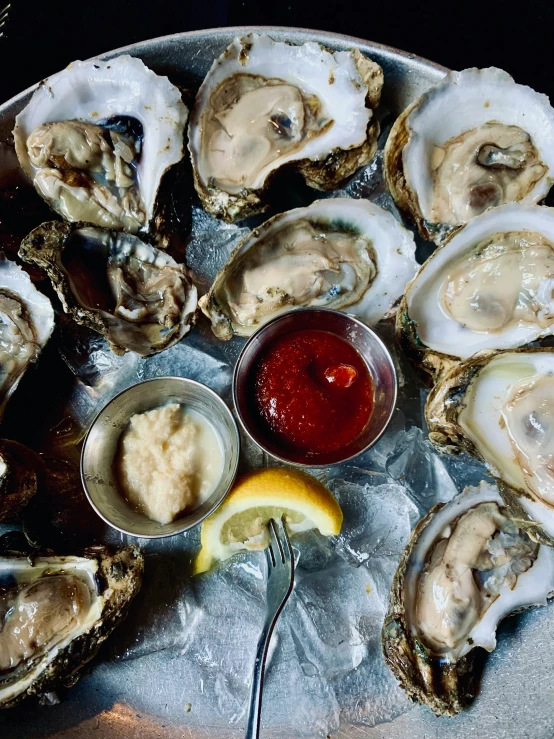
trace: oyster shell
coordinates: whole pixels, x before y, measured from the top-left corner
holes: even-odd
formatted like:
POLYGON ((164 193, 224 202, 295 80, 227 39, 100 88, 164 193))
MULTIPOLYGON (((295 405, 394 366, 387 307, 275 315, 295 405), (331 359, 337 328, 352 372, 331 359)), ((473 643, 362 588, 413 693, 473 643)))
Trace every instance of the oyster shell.
POLYGON ((453 234, 425 263, 407 288, 397 314, 397 337, 404 350, 418 366, 429 373, 435 380, 440 373, 451 368, 461 359, 466 359, 479 351, 517 348, 543 337, 554 335, 554 303, 552 296, 554 281, 554 209, 533 205, 507 204, 487 211, 453 234))
POLYGON ((132 351, 144 357, 160 351, 178 342, 190 329, 194 321, 197 304, 197 293, 184 268, 166 253, 143 242, 136 235, 98 229, 82 223, 47 222, 35 229, 22 241, 19 253, 22 259, 38 266, 46 271, 62 303, 64 309, 75 321, 104 335, 113 351, 119 354, 132 351))
POLYGON ((49 299, 37 290, 27 273, 12 261, 8 261, 0 251, 0 420, 3 413, 5 405, 15 390, 29 365, 36 360, 49 339, 54 327, 54 312, 49 299))
POLYGON ((84 547, 102 543, 106 536, 106 525, 99 516, 91 516, 91 509, 82 484, 79 468, 65 460, 48 456, 40 456, 41 465, 38 494, 33 497, 21 516, 23 533, 29 545, 36 551, 72 551, 84 547))
POLYGON ((467 488, 447 504, 437 506, 418 523, 403 554, 392 584, 389 608, 382 631, 385 660, 410 698, 426 704, 438 715, 454 715, 468 706, 477 693, 483 652, 477 646, 491 652, 496 646, 496 630, 499 622, 509 614, 534 605, 543 605, 554 593, 554 549, 534 543, 510 518, 496 487, 483 481, 478 487, 467 488))
POLYGON ((189 143, 197 191, 206 210, 216 216, 231 221, 265 210, 264 191, 269 178, 284 165, 293 164, 312 188, 327 190, 334 188, 375 155, 378 128, 372 114, 379 102, 383 81, 382 68, 356 50, 332 52, 313 42, 298 46, 274 41, 266 35, 249 34, 235 40, 214 63, 199 90, 189 124, 189 143))
POLYGON ((441 82, 426 92, 398 118, 392 129, 385 147, 385 173, 388 186, 398 206, 412 218, 424 238, 439 241, 453 228, 464 224, 490 207, 510 202, 537 203, 546 196, 554 180, 554 111, 547 97, 515 82, 506 72, 496 68, 468 69, 447 74, 441 82))
POLYGON ((43 463, 41 457, 17 442, 5 439, 0 439, 0 522, 16 520, 37 493, 39 485, 39 475, 43 468, 43 463))
POLYGON ((14 137, 19 162, 41 196, 65 219, 72 222, 85 221, 101 227, 135 233, 148 231, 155 234, 165 225, 155 219, 161 204, 158 198, 163 177, 184 155, 184 130, 188 115, 179 90, 165 77, 158 76, 139 59, 122 55, 108 61, 94 60, 73 62, 65 69, 40 83, 29 103, 16 118, 14 137))
POLYGON ((554 350, 546 348, 487 353, 476 356, 462 363, 446 374, 430 393, 426 407, 426 417, 431 442, 444 452, 455 453, 465 450, 485 463, 493 476, 498 479, 500 491, 513 518, 538 541, 554 546, 554 442, 552 420, 554 413, 554 350))
POLYGON ((2 582, 0 597, 1 628, 0 633, 0 708, 10 707, 28 696, 44 694, 63 684, 74 684, 83 665, 93 658, 101 645, 126 615, 129 605, 140 588, 144 562, 139 549, 131 545, 112 554, 102 548, 87 550, 82 556, 38 557, 31 562, 28 557, 0 557, 0 575, 2 582))
MULTIPOLYGON (((0 249, 8 259, 15 259, 22 238, 33 228, 51 218, 51 211, 47 204, 40 197, 29 180, 20 167, 14 146, 0 141, 0 249)), ((36 275, 30 270, 31 278, 35 281, 41 279, 37 269, 36 275)))
POLYGON ((217 276, 209 293, 200 299, 200 308, 211 321, 214 334, 222 339, 229 339, 234 334, 249 336, 259 327, 277 315, 295 308, 313 306, 332 308, 354 314, 370 325, 377 323, 392 307, 417 269, 413 236, 387 212, 367 200, 333 198, 314 202, 310 206, 293 210, 273 217, 247 236, 232 253, 226 266, 217 276))

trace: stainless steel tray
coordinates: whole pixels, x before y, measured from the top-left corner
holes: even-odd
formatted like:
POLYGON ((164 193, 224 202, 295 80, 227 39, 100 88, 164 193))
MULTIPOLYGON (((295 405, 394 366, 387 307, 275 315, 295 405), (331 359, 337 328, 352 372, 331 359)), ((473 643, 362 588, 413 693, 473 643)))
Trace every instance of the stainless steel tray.
MULTIPOLYGON (((0 736, 12 739, 29 739, 49 736, 67 739, 116 739, 127 737, 142 739, 241 739, 243 731, 235 726, 228 729, 191 728, 184 708, 181 721, 167 708, 178 702, 185 704, 186 692, 179 655, 168 651, 125 662, 109 661, 105 650, 77 686, 68 693, 60 705, 43 707, 30 703, 0 714, 0 736)), ((541 739, 554 736, 554 669, 551 658, 554 627, 551 608, 543 608, 510 620, 500 628, 499 646, 487 663, 480 696, 470 710, 453 719, 436 719, 427 708, 415 707, 391 721, 372 727, 344 725, 337 734, 344 739, 421 739, 433 737, 531 737, 541 739)), ((444 74, 444 68, 410 54, 354 38, 309 30, 272 28, 230 28, 179 34, 136 44, 105 54, 106 59, 124 52, 140 57, 157 72, 168 75, 173 81, 184 86, 197 86, 213 61, 236 35, 253 30, 269 31, 274 39, 299 43, 314 39, 330 47, 344 49, 356 46, 381 64, 385 73, 384 105, 396 114, 444 74)), ((0 107, 0 140, 8 140, 12 129, 14 117, 27 101, 31 90, 27 90, 0 107)), ((263 731, 263 737, 295 737, 294 727, 263 731)))

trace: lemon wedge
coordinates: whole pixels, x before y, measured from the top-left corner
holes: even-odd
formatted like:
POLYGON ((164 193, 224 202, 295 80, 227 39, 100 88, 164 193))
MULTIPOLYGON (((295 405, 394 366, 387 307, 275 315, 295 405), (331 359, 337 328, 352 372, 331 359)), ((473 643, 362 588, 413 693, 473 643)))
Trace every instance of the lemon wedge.
POLYGON ((287 528, 290 534, 316 529, 324 536, 336 535, 340 532, 343 515, 338 503, 327 488, 313 477, 299 470, 283 468, 268 468, 247 474, 238 479, 230 493, 221 506, 203 522, 201 530, 201 548, 195 560, 194 574, 205 572, 218 562, 228 558, 238 551, 264 549, 269 540, 267 525, 271 518, 279 519, 284 516, 287 528))

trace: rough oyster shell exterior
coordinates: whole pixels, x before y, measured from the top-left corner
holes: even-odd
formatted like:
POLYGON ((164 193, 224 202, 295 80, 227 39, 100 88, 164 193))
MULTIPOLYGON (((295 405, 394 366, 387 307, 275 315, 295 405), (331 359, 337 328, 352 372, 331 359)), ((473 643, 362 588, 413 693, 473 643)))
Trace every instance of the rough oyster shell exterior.
POLYGON ((0 522, 18 520, 23 510, 27 506, 37 493, 39 485, 39 474, 43 467, 43 462, 39 455, 17 442, 5 439, 0 439, 0 522))
POLYGON ((422 343, 419 337, 417 329, 417 323, 409 317, 406 294, 409 288, 409 283, 398 307, 395 322, 396 339, 404 355, 411 361, 423 383, 430 387, 436 382, 440 382, 441 376, 449 371, 458 364, 459 359, 453 356, 439 353, 434 351, 422 343))
MULTIPOLYGON (((318 306, 346 312, 373 326, 391 310, 402 293, 408 280, 413 276, 417 268, 415 260, 415 245, 411 232, 401 226, 391 214, 370 201, 345 198, 334 198, 326 200, 316 200, 308 207, 294 209, 270 218, 244 238, 231 254, 224 269, 218 273, 208 293, 200 299, 199 306, 212 323, 212 332, 223 341, 229 339, 234 335, 249 336, 264 323, 280 313, 297 308, 318 306), (284 244, 283 229, 300 227, 305 222, 314 224, 320 234, 345 233, 359 238, 364 247, 359 249, 359 261, 365 265, 371 264, 371 274, 361 289, 355 288, 356 292, 340 288, 340 281, 331 288, 332 296, 325 302, 320 294, 306 303, 296 302, 290 294, 282 295, 283 303, 270 315, 266 315, 258 322, 248 326, 238 323, 226 295, 228 282, 233 280, 235 270, 244 277, 241 265, 246 269, 250 260, 259 266, 264 261, 256 262, 257 254, 269 243, 274 255, 278 249, 279 238, 284 244)), ((286 246, 287 254, 293 254, 294 247, 286 246)), ((283 282, 272 284, 273 288, 282 288, 283 282)), ((258 292, 257 299, 263 301, 262 297, 258 292)))
POLYGON ((496 352, 492 351, 482 352, 467 360, 458 364, 443 375, 431 391, 428 397, 425 408, 425 417, 429 432, 429 440, 439 451, 450 454, 468 453, 486 465, 491 475, 496 479, 500 493, 511 518, 536 541, 554 547, 554 540, 525 510, 521 503, 522 498, 532 499, 530 493, 523 488, 514 486, 503 480, 501 471, 489 464, 477 446, 467 435, 459 422, 459 415, 465 407, 465 396, 469 388, 487 364, 498 356, 523 353, 538 354, 543 353, 552 354, 552 349, 548 347, 541 348, 526 348, 496 352))
POLYGON ((425 239, 440 243, 459 226, 431 222, 424 214, 425 210, 421 203, 422 193, 418 192, 419 185, 414 184, 406 167, 405 152, 408 145, 415 141, 424 148, 427 144, 421 131, 413 132, 413 121, 431 110, 435 111, 436 127, 442 129, 441 116, 445 117, 445 105, 448 112, 454 113, 449 96, 455 97, 460 128, 455 134, 443 136, 440 143, 471 128, 471 123, 464 127, 470 111, 476 126, 488 119, 509 125, 518 125, 529 134, 548 170, 546 174, 521 201, 526 204, 537 203, 546 196, 554 180, 554 149, 551 144, 554 131, 554 112, 547 97, 525 86, 515 83, 512 77, 502 70, 492 67, 485 69, 469 69, 447 73, 441 82, 431 88, 407 108, 396 120, 391 130, 385 146, 384 157, 384 171, 386 183, 397 205, 415 224, 421 236, 425 239), (468 92, 462 107, 460 102, 464 89, 468 92))
MULTIPOLYGON (((34 181, 35 172, 31 164, 27 148, 27 139, 39 125, 73 120, 98 125, 119 117, 131 117, 142 125, 142 140, 137 168, 137 182, 145 213, 145 222, 140 231, 143 235, 148 234, 163 248, 168 245, 169 233, 176 225, 168 223, 170 218, 167 206, 171 194, 168 190, 180 186, 178 169, 186 151, 184 136, 189 111, 182 100, 180 91, 166 77, 158 75, 146 66, 140 59, 124 54, 107 61, 97 59, 72 62, 67 68, 42 81, 37 87, 29 103, 16 118, 14 133, 15 148, 22 169, 34 181)), ((57 210, 55 202, 49 202, 50 206, 57 210)))
MULTIPOLYGON (((153 344, 145 335, 143 343, 139 338, 135 344, 124 340, 113 328, 113 315, 107 310, 95 309, 80 301, 73 288, 67 271, 62 264, 62 255, 74 234, 82 229, 86 230, 90 229, 102 236, 109 236, 111 232, 101 230, 82 222, 68 223, 54 221, 45 223, 35 229, 22 241, 19 254, 21 258, 43 269, 48 275, 62 303, 64 310, 73 320, 105 336, 108 340, 113 351, 118 354, 123 354, 127 351, 134 351, 141 356, 148 356, 163 350, 176 343, 188 333, 196 320, 197 294, 196 288, 190 279, 184 266, 180 265, 167 254, 141 241, 135 235, 128 235, 126 239, 136 239, 136 243, 143 249, 150 263, 170 266, 179 272, 180 278, 185 291, 185 298, 179 321, 170 326, 161 326, 165 333, 161 332, 158 340, 153 344)), ((129 321, 129 331, 141 323, 129 321)))
POLYGON ((418 522, 403 553, 392 583, 388 611, 385 617, 382 633, 382 642, 385 661, 411 700, 426 704, 438 715, 453 716, 468 707, 476 697, 479 685, 480 666, 483 660, 483 653, 473 649, 454 664, 439 665, 436 659, 410 630, 407 625, 404 598, 404 581, 410 558, 422 532, 426 529, 434 514, 443 508, 443 503, 431 508, 429 513, 418 522))
POLYGON ((32 570, 46 562, 53 569, 62 570, 69 560, 96 563, 95 581, 98 597, 102 599, 101 616, 84 631, 52 654, 31 664, 24 680, 0 687, 0 708, 9 708, 30 696, 45 694, 63 685, 70 687, 79 679, 79 670, 95 656, 102 644, 125 617, 131 602, 140 589, 144 564, 144 557, 136 546, 128 546, 111 554, 103 547, 87 550, 80 558, 70 557, 35 558, 31 563, 28 558, 0 558, 0 568, 7 571, 15 561, 32 570))
MULTIPOLYGON (((382 632, 382 642, 386 662, 410 698, 427 705, 438 715, 455 715, 469 706, 478 692, 482 665, 486 652, 496 648, 496 632, 498 625, 505 617, 535 605, 544 605, 554 593, 554 552, 551 548, 532 545, 523 532, 519 534, 527 543, 522 551, 526 565, 516 564, 516 582, 496 580, 498 589, 477 621, 466 623, 462 612, 459 617, 466 630, 462 641, 445 648, 444 652, 434 652, 421 636, 418 623, 413 621, 416 605, 413 601, 422 593, 421 577, 435 558, 436 547, 451 536, 454 521, 482 504, 491 502, 501 507, 503 515, 507 513, 496 486, 482 481, 478 487, 468 487, 460 494, 447 503, 436 506, 419 522, 412 533, 393 579, 389 606, 382 632), (533 559, 527 559, 534 549, 533 559)), ((457 608, 463 608, 472 591, 461 590, 457 608)), ((460 574, 445 574, 461 587, 460 574)), ((474 527, 463 530, 465 536, 476 536, 474 527)), ((505 564, 505 550, 499 560, 501 572, 505 564)), ((449 613, 453 619, 459 615, 456 609, 449 613)), ((460 557, 460 541, 454 547, 460 557)), ((471 541, 466 546, 470 553, 473 545, 471 541)), ((509 546, 516 546, 512 538, 509 546)), ((442 628, 436 623, 433 628, 442 628)), ((450 561, 450 567, 457 566, 450 561)))
MULTIPOLYGON (((453 369, 459 362, 480 351, 487 350, 495 351, 517 348, 552 335, 554 331, 554 323, 540 323, 535 311, 535 323, 527 317, 490 332, 478 332, 450 318, 446 317, 440 304, 441 294, 437 289, 453 264, 462 257, 470 255, 475 247, 501 234, 508 235, 512 232, 537 234, 549 243, 554 244, 554 209, 541 206, 512 203, 493 208, 476 217, 463 228, 454 230, 423 264, 414 278, 407 286, 396 316, 396 334, 399 344, 418 370, 422 371, 423 380, 428 384, 439 381, 441 375, 453 369), (414 304, 419 306, 419 314, 424 316, 428 323, 423 332, 419 331, 417 321, 412 318, 418 311, 414 304), (421 337, 426 332, 434 337, 434 348, 425 344, 421 337), (455 355, 437 348, 441 342, 444 347, 459 353, 455 355)), ((550 307, 546 299, 534 309, 550 315, 550 307)), ((540 285, 548 288, 551 278, 549 273, 542 276, 540 285)))
POLYGON ((214 63, 199 90, 189 124, 189 145, 193 166, 195 187, 205 209, 214 216, 232 222, 267 210, 266 193, 272 179, 281 167, 292 167, 300 172, 309 186, 322 190, 332 190, 373 158, 376 152, 380 125, 372 116, 379 103, 383 82, 383 73, 380 66, 357 51, 335 52, 313 42, 298 46, 273 41, 267 36, 250 34, 235 40, 214 63), (302 79, 309 82, 310 72, 318 67, 317 74, 325 79, 312 85, 314 92, 325 94, 322 84, 330 89, 334 83, 336 71, 341 64, 354 69, 350 84, 358 91, 365 89, 365 110, 356 110, 354 116, 365 115, 368 120, 360 140, 345 142, 344 146, 323 147, 311 156, 298 155, 277 165, 266 177, 261 187, 254 189, 243 189, 239 194, 230 194, 213 186, 200 175, 199 168, 203 116, 210 104, 211 94, 227 75, 237 73, 258 74, 282 78, 294 85, 302 81, 296 70, 302 69, 302 79), (253 46, 256 52, 256 64, 253 70, 250 64, 253 46), (276 55, 283 58, 275 68, 272 61, 276 55), (321 63, 325 65, 325 72, 322 76, 321 63))

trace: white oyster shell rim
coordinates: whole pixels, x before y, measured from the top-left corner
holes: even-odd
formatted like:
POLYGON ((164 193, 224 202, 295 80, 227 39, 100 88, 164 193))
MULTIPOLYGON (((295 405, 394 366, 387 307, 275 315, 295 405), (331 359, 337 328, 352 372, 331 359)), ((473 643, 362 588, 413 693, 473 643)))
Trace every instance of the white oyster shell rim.
POLYGON ((23 583, 38 579, 46 570, 49 574, 62 573, 74 574, 76 570, 86 583, 91 591, 91 602, 89 611, 86 618, 77 631, 73 632, 46 651, 38 661, 34 662, 29 672, 23 677, 14 683, 3 687, 0 682, 0 705, 14 698, 27 690, 34 681, 69 643, 79 636, 88 632, 101 617, 105 598, 99 593, 96 581, 96 574, 99 568, 97 560, 83 557, 43 557, 36 559, 31 566, 27 557, 23 558, 0 558, 0 576, 10 574, 23 583), (31 578, 23 576, 32 574, 31 578))
POLYGON ((464 397, 464 405, 458 415, 457 421, 463 431, 476 447, 493 475, 507 483, 514 488, 524 492, 517 498, 523 509, 550 537, 554 538, 554 509, 538 499, 528 487, 523 473, 515 458, 508 433, 502 418, 502 409, 514 386, 520 381, 534 376, 554 373, 554 352, 508 352, 493 357, 475 376, 466 391, 464 397))
MULTIPOLYGON (((15 263, 7 259, 0 250, 0 289, 16 295, 26 310, 29 320, 33 327, 36 337, 36 349, 32 358, 17 367, 15 377, 9 369, 7 373, 0 368, 0 387, 1 391, 0 404, 0 421, 1 421, 5 406, 15 392, 30 363, 37 361, 38 357, 52 335, 55 324, 55 316, 53 307, 49 299, 35 287, 28 273, 15 263), (11 379, 11 386, 6 382, 11 379)), ((6 348, 9 352, 9 343, 6 348)))
POLYGON ((439 353, 465 359, 480 351, 488 349, 502 350, 520 347, 545 336, 554 335, 554 322, 546 328, 542 328, 537 324, 520 321, 517 326, 490 333, 474 331, 458 322, 443 309, 440 299, 442 280, 441 275, 445 274, 448 267, 484 240, 496 234, 514 231, 529 231, 541 234, 554 244, 554 209, 544 206, 509 203, 488 210, 473 219, 434 252, 421 267, 406 291, 408 317, 415 322, 419 338, 422 344, 439 353))
MULTIPOLYGON (((347 224, 359 230, 361 236, 369 241, 376 257, 377 273, 360 301, 343 307, 342 312, 354 315, 368 325, 373 326, 386 315, 403 293, 406 285, 416 272, 418 267, 415 257, 416 246, 412 232, 404 228, 391 213, 372 202, 364 199, 340 198, 330 198, 315 201, 307 207, 294 209, 275 216, 248 235, 237 247, 229 257, 226 267, 249 250, 256 247, 259 241, 266 241, 273 231, 292 221, 303 219, 332 223, 333 219, 347 224)), ((214 281, 210 294, 216 292, 225 279, 225 268, 214 281)), ((250 335, 262 325, 261 322, 247 329, 243 326, 237 333, 244 336, 250 335)), ((290 306, 284 306, 282 313, 291 310, 290 306)), ((266 317, 265 323, 278 314, 266 317)), ((212 321, 218 321, 217 316, 212 314, 212 321)))
POLYGON ((17 294, 25 306, 35 329, 38 344, 41 349, 45 346, 53 331, 55 322, 54 317, 54 310, 48 297, 38 290, 35 286, 27 272, 14 262, 8 260, 0 251, 0 288, 17 294))
POLYGON ((448 73, 441 82, 423 94, 407 116, 405 123, 410 135, 402 154, 404 174, 407 185, 416 196, 422 217, 431 223, 431 209, 433 189, 433 179, 430 169, 431 154, 434 146, 440 145, 466 131, 494 120, 519 127, 530 135, 542 161, 548 167, 548 174, 537 182, 529 194, 519 202, 524 204, 536 203, 546 196, 554 180, 554 111, 547 96, 521 84, 516 83, 508 73, 495 67, 482 69, 472 68, 448 73))
POLYGON ((184 134, 189 111, 182 100, 180 91, 167 78, 156 74, 138 58, 124 54, 106 61, 95 59, 72 62, 67 68, 51 76, 39 84, 25 108, 17 115, 14 131, 15 148, 22 168, 32 180, 33 174, 26 147, 27 138, 38 126, 45 123, 68 120, 78 120, 96 124, 117 115, 132 116, 144 126, 141 156, 137 167, 138 187, 146 210, 147 226, 152 217, 161 180, 166 171, 183 158, 185 151, 184 134))
POLYGON ((308 95, 317 95, 324 107, 324 112, 334 119, 334 124, 324 133, 307 142, 302 148, 268 165, 261 173, 253 189, 261 189, 270 173, 289 162, 307 159, 323 159, 336 149, 350 149, 362 145, 367 138, 367 127, 373 113, 366 105, 367 86, 363 83, 352 51, 341 51, 331 52, 312 40, 300 46, 272 40, 268 35, 250 34, 242 37, 237 37, 213 63, 198 92, 189 123, 189 144, 193 165, 203 186, 208 187, 210 175, 200 169, 202 133, 202 117, 209 105, 212 92, 230 75, 247 73, 267 78, 278 78, 299 88, 308 95), (246 58, 242 58, 243 47, 248 47, 246 58))
MULTIPOLYGON (((507 585, 503 586, 498 597, 491 604, 478 624, 471 629, 462 645, 448 654, 448 659, 456 661, 477 646, 492 651, 496 646, 496 629, 500 621, 512 612, 533 605, 545 605, 548 599, 554 592, 554 549, 540 544, 537 558, 531 568, 518 575, 516 586, 513 590, 507 585)), ((465 488, 463 492, 454 498, 433 514, 420 534, 406 565, 406 575, 404 581, 404 596, 406 605, 415 603, 418 579, 424 568, 429 550, 440 537, 450 522, 480 503, 494 500, 501 508, 505 505, 495 485, 482 481, 479 486, 465 488)), ((417 629, 413 623, 412 611, 407 606, 406 611, 408 623, 413 633, 417 636, 417 629)))

